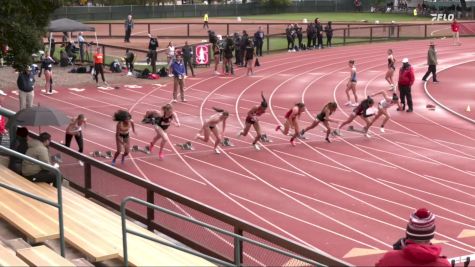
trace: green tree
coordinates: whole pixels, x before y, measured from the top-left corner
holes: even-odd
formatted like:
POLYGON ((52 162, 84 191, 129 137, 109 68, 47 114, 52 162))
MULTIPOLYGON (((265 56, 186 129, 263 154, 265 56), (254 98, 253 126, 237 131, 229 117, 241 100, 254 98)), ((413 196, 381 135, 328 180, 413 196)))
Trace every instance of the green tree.
POLYGON ((45 34, 50 18, 50 14, 60 5, 59 1, 51 0, 20 0, 1 0, 0 9, 0 47, 4 47, 8 45, 9 49, 9 58, 11 58, 13 67, 18 70, 24 70, 32 61, 32 54, 38 51, 42 46, 42 39, 45 34))
POLYGON ((259 0, 256 2, 262 3, 260 4, 266 5, 270 7, 281 7, 290 6, 291 4, 291 0, 259 0))

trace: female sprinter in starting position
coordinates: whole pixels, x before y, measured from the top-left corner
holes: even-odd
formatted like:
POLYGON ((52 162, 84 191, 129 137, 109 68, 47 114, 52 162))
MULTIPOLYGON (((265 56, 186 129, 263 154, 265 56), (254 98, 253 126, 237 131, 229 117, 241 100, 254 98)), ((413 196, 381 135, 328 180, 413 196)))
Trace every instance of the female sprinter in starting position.
POLYGON ((325 140, 329 143, 331 143, 329 136, 331 132, 331 128, 330 127, 329 122, 340 122, 329 118, 336 111, 337 107, 337 103, 333 102, 329 102, 331 103, 326 104, 322 110, 316 117, 314 121, 313 121, 311 125, 301 131, 300 134, 302 136, 308 131, 316 127, 321 121, 327 130, 326 132, 326 136, 325 140))
POLYGON ((349 63, 349 67, 351 68, 350 75, 345 92, 346 93, 348 102, 344 105, 348 106, 350 105, 353 106, 358 106, 358 98, 356 92, 356 86, 357 82, 356 71, 355 61, 354 60, 350 60, 349 63), (353 94, 355 99, 355 103, 352 103, 350 97, 350 90, 351 90, 353 94))
POLYGON ((387 109, 392 106, 396 105, 400 108, 402 107, 401 106, 399 102, 399 98, 396 93, 393 93, 392 98, 389 97, 383 90, 372 95, 372 97, 373 97, 379 94, 383 95, 383 99, 379 102, 378 107, 378 111, 376 115, 373 119, 365 129, 365 131, 369 131, 368 130, 371 126, 380 116, 384 116, 385 117, 381 125, 380 131, 383 133, 385 132, 385 128, 384 127, 386 123, 390 120, 390 116, 387 109))
POLYGON ((226 121, 229 116, 229 112, 223 110, 218 108, 213 107, 214 110, 219 113, 213 115, 204 123, 202 128, 196 136, 196 138, 205 142, 209 141, 210 132, 212 132, 216 138, 214 148, 215 154, 220 154, 218 146, 221 142, 221 136, 224 138, 225 127, 226 125, 226 121), (222 127, 221 135, 219 133, 217 124, 218 124, 222 121, 222 127), (203 133, 203 135, 200 134, 203 133))
MULTIPOLYGON (((375 114, 369 111, 369 109, 374 105, 374 100, 368 96, 368 98, 364 100, 355 108, 346 121, 339 125, 337 129, 333 132, 337 135, 341 136, 341 132, 340 131, 342 127, 352 122, 355 118, 359 116, 360 117, 366 122, 366 126, 365 129, 367 129, 370 122, 369 117, 375 114)), ((366 137, 370 137, 366 130, 366 137)))
POLYGON ((394 58, 392 49, 388 49, 387 53, 388 55, 387 59, 388 63, 388 69, 385 76, 385 80, 390 84, 390 90, 394 90, 395 88, 393 80, 393 78, 395 70, 395 58, 394 58))
POLYGON ((262 92, 261 94, 262 100, 260 105, 252 107, 248 112, 247 115, 245 122, 245 128, 241 131, 238 133, 238 137, 243 136, 247 136, 248 133, 251 127, 252 126, 253 126, 256 132, 256 136, 252 144, 256 150, 260 150, 260 146, 256 143, 260 140, 261 136, 261 131, 258 119, 258 117, 265 113, 266 110, 268 106, 268 104, 262 92))
POLYGON ((131 115, 128 111, 124 110, 118 110, 114 115, 114 121, 117 121, 116 132, 116 142, 117 150, 114 156, 112 161, 112 165, 115 165, 116 159, 120 154, 123 146, 124 152, 122 156, 121 163, 123 164, 126 156, 129 154, 130 146, 129 135, 130 127, 135 135, 135 128, 134 123, 131 115))
POLYGON ((283 130, 281 129, 281 125, 276 126, 276 131, 277 131, 281 130, 281 132, 286 136, 289 132, 290 128, 293 128, 294 130, 295 131, 290 140, 291 146, 295 146, 294 140, 297 138, 300 133, 298 122, 298 119, 300 116, 305 110, 305 104, 303 103, 298 103, 286 113, 285 118, 286 120, 284 124, 284 128, 283 130))
POLYGON ((173 110, 172 105, 168 104, 162 106, 162 112, 152 111, 154 114, 153 121, 156 134, 152 141, 151 141, 149 149, 151 153, 155 144, 160 138, 162 139, 160 144, 159 153, 159 159, 163 159, 164 156, 163 151, 164 146, 166 142, 169 142, 168 136, 166 132, 167 128, 170 126, 172 121, 174 121, 176 126, 180 127, 180 123, 176 114, 173 110))

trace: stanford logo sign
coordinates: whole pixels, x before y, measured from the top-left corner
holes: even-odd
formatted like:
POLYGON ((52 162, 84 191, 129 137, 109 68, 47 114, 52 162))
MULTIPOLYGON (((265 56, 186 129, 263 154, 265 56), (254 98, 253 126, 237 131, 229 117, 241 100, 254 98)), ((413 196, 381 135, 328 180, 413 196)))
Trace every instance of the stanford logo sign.
POLYGON ((200 65, 208 65, 209 63, 209 46, 207 45, 198 45, 196 46, 195 47, 195 56, 196 54, 195 60, 195 64, 200 65))
POLYGON ((454 19, 454 14, 431 14, 432 18, 432 21, 453 21, 454 19))

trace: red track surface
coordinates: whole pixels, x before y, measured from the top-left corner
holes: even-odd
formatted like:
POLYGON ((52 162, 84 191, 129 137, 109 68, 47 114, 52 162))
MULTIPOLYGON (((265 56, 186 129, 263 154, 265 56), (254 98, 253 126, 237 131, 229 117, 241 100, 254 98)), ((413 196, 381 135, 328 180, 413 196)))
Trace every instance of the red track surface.
MULTIPOLYGON (((165 160, 159 161, 157 155, 134 154, 121 168, 170 189, 304 244, 315 247, 357 265, 372 265, 384 250, 390 250, 394 241, 403 236, 409 213, 419 207, 429 207, 437 216, 437 240, 443 242, 444 254, 450 257, 469 254, 475 252, 475 239, 458 237, 463 230, 475 230, 475 183, 475 125, 440 108, 435 111, 426 110, 425 105, 432 102, 425 93, 421 78, 426 69, 427 40, 354 46, 297 53, 285 53, 263 57, 254 77, 243 76, 243 70, 239 70, 236 77, 214 77, 210 71, 187 81, 187 103, 177 103, 175 107, 182 123, 182 128, 171 127, 169 133, 172 143, 180 143, 193 139, 203 121, 213 113, 210 107, 217 106, 228 109, 231 113, 226 132, 236 146, 225 150, 221 155, 212 154, 211 144, 194 141, 195 151, 179 153, 168 145, 165 160), (388 124, 386 133, 381 135, 376 127, 371 139, 344 130, 344 138, 334 139, 332 145, 325 142, 320 128, 308 133, 310 139, 291 147, 288 138, 274 131, 275 125, 283 120, 284 113, 296 102, 304 101, 309 110, 301 119, 301 125, 308 125, 327 102, 335 100, 342 106, 333 117, 343 120, 352 110, 341 105, 345 102, 344 88, 348 74, 347 60, 356 59, 359 81, 357 87, 359 98, 388 87, 384 79, 386 68, 386 50, 392 47, 398 60, 408 57, 415 68, 417 79, 413 87, 414 113, 410 114, 390 110, 393 120, 388 124), (261 126, 274 142, 257 153, 250 145, 251 137, 235 139, 248 109, 259 102, 262 90, 271 103, 268 111, 261 119, 261 126), (355 248, 369 249, 367 254, 356 257, 344 257, 355 248)), ((59 87, 60 93, 52 96, 37 94, 35 101, 64 110, 72 116, 83 112, 88 118, 89 125, 85 131, 86 152, 97 150, 115 150, 113 112, 119 108, 129 109, 137 122, 147 109, 156 109, 170 100, 172 84, 159 88, 151 83, 148 87, 98 91, 92 84, 84 85, 85 91, 75 92, 59 87)), ((452 47, 449 40, 437 41, 440 64, 439 70, 468 61, 467 54, 475 50, 475 39, 463 39, 463 46, 452 47)), ((451 74, 453 84, 443 72, 440 77, 442 82, 433 88, 446 88, 436 92, 440 102, 453 96, 454 83, 462 83, 462 77, 470 77, 463 67, 451 74)), ((132 135, 132 144, 147 145, 155 133, 149 125, 138 125, 136 136, 132 135)), ((48 128, 56 140, 63 140, 63 129, 48 128)), ((18 104, 16 96, 10 96, 7 106, 16 110, 18 104)), ((114 188, 109 185, 108 192, 131 190, 127 188, 114 188)), ((466 102, 454 103, 458 107, 466 107, 466 102)))

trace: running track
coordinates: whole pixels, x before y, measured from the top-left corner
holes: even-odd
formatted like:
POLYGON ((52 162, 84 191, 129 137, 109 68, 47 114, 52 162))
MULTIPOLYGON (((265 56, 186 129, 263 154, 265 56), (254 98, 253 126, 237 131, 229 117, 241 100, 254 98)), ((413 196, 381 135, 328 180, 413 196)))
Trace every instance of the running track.
MULTIPOLYGON (((187 80, 187 102, 174 105, 183 127, 170 127, 169 134, 172 143, 182 143, 187 140, 192 140, 205 119, 213 114, 211 107, 216 106, 229 110, 232 115, 227 124, 226 133, 235 145, 219 155, 212 154, 211 144, 192 141, 196 150, 187 152, 177 151, 175 146, 167 145, 165 160, 159 161, 157 155, 134 154, 121 168, 163 186, 306 245, 315 247, 357 265, 371 265, 403 235, 410 212, 419 207, 427 207, 437 214, 437 230, 436 243, 442 243, 445 255, 452 257, 474 253, 475 247, 475 128, 473 124, 439 107, 434 111, 426 110, 425 105, 432 102, 426 94, 421 78, 426 69, 425 65, 428 41, 409 41, 403 42, 353 46, 297 53, 283 53, 263 57, 254 77, 247 77, 241 69, 235 77, 214 77, 210 71, 187 80), (317 128, 308 134, 309 139, 291 148, 288 138, 274 131, 275 125, 281 121, 288 108, 298 101, 304 101, 309 110, 301 119, 301 125, 307 125, 328 101, 337 101, 340 107, 334 118, 343 120, 352 110, 341 105, 345 102, 344 88, 348 74, 347 60, 356 59, 359 80, 357 88, 360 99, 371 93, 388 88, 384 78, 386 67, 386 51, 392 48, 398 61, 407 56, 415 68, 417 78, 413 87, 414 113, 408 114, 390 110, 393 120, 386 125, 386 134, 381 134, 377 127, 373 128, 373 137, 369 139, 355 133, 343 131, 344 136, 333 140, 332 144, 324 143, 321 128, 317 128), (259 103, 261 90, 267 97, 271 106, 261 119, 261 126, 273 141, 257 153, 250 145, 251 137, 236 139, 236 134, 243 125, 243 120, 248 109, 259 103)), ((115 149, 114 138, 115 124, 111 118, 114 111, 120 108, 129 109, 138 122, 147 109, 157 109, 170 100, 172 85, 156 86, 152 80, 150 85, 139 88, 122 88, 118 90, 98 90, 91 84, 84 85, 84 91, 78 92, 59 87, 59 93, 52 96, 37 94, 35 101, 64 110, 68 115, 85 114, 89 124, 84 134, 86 151, 115 149)), ((450 40, 438 40, 439 70, 453 66, 454 70, 473 59, 475 39, 464 39, 461 47, 451 46, 450 40)), ((132 144, 147 145, 154 133, 150 126, 137 124, 137 135, 132 135, 132 144)), ((448 89, 438 93, 437 98, 442 102, 455 84, 441 76, 441 83, 433 86, 448 89)), ((132 189, 102 185, 106 192, 120 194, 132 189)), ((48 128, 56 140, 63 140, 64 129, 48 128)), ((17 97, 10 94, 7 108, 18 109, 17 97)), ((452 77, 471 77, 463 68, 451 73, 452 77)), ((465 99, 453 102, 457 107, 466 106, 465 99)))

